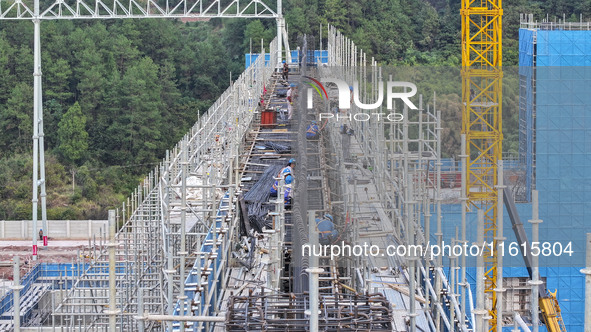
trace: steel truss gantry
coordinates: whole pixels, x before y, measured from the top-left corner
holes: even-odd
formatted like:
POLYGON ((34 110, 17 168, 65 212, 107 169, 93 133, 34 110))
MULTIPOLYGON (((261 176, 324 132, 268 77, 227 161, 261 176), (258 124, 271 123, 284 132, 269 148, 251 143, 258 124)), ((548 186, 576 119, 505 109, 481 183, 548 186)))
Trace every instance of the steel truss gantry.
POLYGON ((214 18, 280 18, 280 9, 271 9, 270 1, 256 0, 234 0, 230 1, 214 0, 186 0, 166 1, 164 6, 161 2, 151 0, 143 1, 129 0, 125 1, 115 0, 56 0, 44 2, 37 15, 34 2, 21 0, 11 1, 1 0, 0 5, 0 19, 15 20, 33 19, 37 18, 43 20, 66 19, 108 19, 131 18, 201 18, 205 19, 214 18))
MULTIPOLYGON (((462 221, 464 225, 466 210, 473 207, 484 212, 484 241, 495 245, 484 247, 484 274, 485 278, 484 291, 488 298, 488 303, 479 303, 478 322, 485 325, 488 318, 490 330, 500 332, 502 328, 502 320, 497 315, 502 315, 502 301, 497 301, 499 295, 502 295, 502 259, 497 254, 497 243, 502 240, 502 230, 498 224, 502 219, 502 180, 499 176, 499 168, 502 168, 502 42, 502 0, 462 0, 461 8, 462 24, 461 40, 462 64, 462 98, 463 102, 462 123, 462 133, 465 138, 463 146, 462 157, 466 162, 466 169, 462 197, 462 221)), ((479 326, 478 331, 484 330, 485 326, 479 326)))

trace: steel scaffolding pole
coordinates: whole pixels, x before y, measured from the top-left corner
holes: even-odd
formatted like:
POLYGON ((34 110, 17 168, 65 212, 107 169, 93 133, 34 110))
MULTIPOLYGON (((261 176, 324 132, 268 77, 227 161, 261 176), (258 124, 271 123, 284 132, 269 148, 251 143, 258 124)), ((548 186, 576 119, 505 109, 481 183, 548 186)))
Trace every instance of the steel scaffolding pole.
MULTIPOLYGON (((282 14, 282 0, 277 0, 277 16, 276 20, 277 30, 276 34, 277 46, 277 70, 281 72, 281 65, 283 57, 282 50, 283 52, 282 44, 283 42, 282 37, 283 29, 285 29, 285 21, 282 14)), ((271 54, 270 56, 272 57, 275 55, 271 54)), ((285 58, 287 62, 287 55, 285 58)), ((285 50, 288 51, 290 50, 285 50)))
MULTIPOLYGON (((532 286, 531 302, 532 332, 539 332, 539 295, 539 287, 544 283, 540 280, 539 269, 539 257, 536 255, 532 255, 532 280, 527 282, 532 286)), ((539 243, 539 226, 542 221, 539 217, 539 209, 538 190, 532 190, 532 219, 528 221, 532 224, 532 243, 539 243)))
MULTIPOLYGON (((39 178, 39 170, 44 168, 44 159, 39 156, 44 154, 44 147, 40 144, 43 141, 39 134, 44 131, 39 128, 42 124, 40 117, 42 101, 41 72, 40 39, 39 1, 39 0, 34 0, 34 15, 33 19, 34 27, 34 70, 33 74, 34 78, 33 115, 33 187, 32 210, 32 222, 33 226, 32 239, 32 248, 33 260, 37 260, 38 251, 37 238, 38 204, 38 197, 40 186, 45 181, 44 177, 39 178), (40 166, 41 160, 43 162, 40 166)), ((42 195, 42 219, 45 214, 44 225, 46 222, 45 201, 45 197, 42 195)), ((40 173, 44 175, 44 170, 40 173)), ((45 227, 44 232, 48 231, 45 227)))
MULTIPOLYGON (((318 257, 312 254, 310 258, 310 268, 305 270, 310 274, 309 281, 310 298, 309 305, 309 309, 305 312, 309 317, 309 321, 310 331, 318 331, 319 323, 319 275, 325 270, 318 267, 318 257)), ((315 217, 315 211, 311 210, 308 213, 308 225, 309 239, 311 248, 318 247, 318 235, 315 217)))
MULTIPOLYGON (((467 182, 467 160, 468 156, 466 153, 466 135, 461 133, 461 151, 460 155, 461 161, 461 172, 462 176, 461 181, 461 191, 460 195, 461 213, 461 238, 462 244, 467 244, 466 231, 466 222, 467 204, 468 198, 466 194, 467 182)), ((469 285, 466 278, 466 255, 462 255, 461 280, 461 307, 465 309, 466 299, 466 289, 469 285)), ((466 326, 465 315, 461 315, 460 320, 460 325, 463 329, 466 326)))
POLYGON ((115 211, 110 209, 108 213, 109 231, 109 242, 108 246, 109 256, 108 274, 109 294, 109 308, 108 312, 109 318, 109 331, 116 331, 116 319, 119 312, 117 309, 116 300, 116 272, 117 268, 115 258, 115 251, 118 246, 115 238, 116 230, 115 211))
MULTIPOLYGON (((497 214, 497 235, 495 239, 497 246, 497 252, 500 252, 506 238, 503 235, 503 191, 505 187, 503 181, 503 160, 499 160, 497 168, 498 173, 497 198, 497 206, 499 210, 497 214)), ((503 287, 503 255, 497 255, 496 288, 493 290, 496 294, 497 301, 495 310, 497 315, 496 320, 497 321, 496 328, 496 332, 503 332, 503 301, 504 303, 503 295, 505 290, 503 287)))
MULTIPOLYGON (((485 292, 484 294, 485 281, 484 260, 481 254, 477 257, 476 288, 476 292, 477 300, 476 309, 474 313, 476 316, 475 328, 475 332, 485 332, 486 330, 484 327, 484 317, 487 313, 487 310, 485 308, 485 292)), ((485 247, 484 238, 484 211, 478 210, 477 239, 476 245, 480 247, 485 247)))
POLYGON ((14 332, 20 332, 21 319, 20 310, 21 303, 20 298, 20 293, 24 286, 20 284, 20 259, 19 255, 14 257, 13 274, 13 284, 11 288, 13 291, 13 316, 14 332))

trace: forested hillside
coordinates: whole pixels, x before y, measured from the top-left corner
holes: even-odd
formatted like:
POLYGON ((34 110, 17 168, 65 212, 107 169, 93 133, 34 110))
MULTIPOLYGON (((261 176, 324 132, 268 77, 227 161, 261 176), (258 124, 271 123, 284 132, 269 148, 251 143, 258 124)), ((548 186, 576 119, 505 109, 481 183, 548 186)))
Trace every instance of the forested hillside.
MULTIPOLYGON (((460 13, 461 0, 289 0, 285 6, 285 14, 291 37, 304 33, 317 35, 321 24, 330 23, 355 41, 356 45, 360 47, 383 64, 399 65, 403 64, 412 65, 424 64, 433 65, 461 65, 460 44, 460 32, 461 28, 460 13)), ((586 20, 591 19, 591 1, 561 0, 536 1, 531 0, 504 0, 503 5, 503 25, 504 65, 518 65, 518 42, 519 13, 532 13, 539 21, 548 14, 553 19, 555 15, 562 19, 564 13, 568 21, 579 21, 579 13, 586 20)))
MULTIPOLYGON (((86 21, 44 21, 42 25, 42 53, 48 201, 48 219, 105 218, 107 208, 117 206, 144 175, 185 132, 228 85, 231 78, 237 77, 243 70, 244 54, 252 47, 258 53, 261 37, 267 44, 274 36, 276 23, 272 20, 212 20, 208 22, 182 23, 178 20, 148 20, 86 21)), ((332 23, 383 65, 459 66, 460 62, 459 43, 460 21, 458 0, 284 0, 284 12, 293 45, 301 34, 318 34, 321 24, 332 23)), ((32 68, 33 64, 32 47, 33 25, 29 22, 1 21, 0 30, 0 219, 30 219, 31 205, 32 68)), ((513 0, 504 2, 504 65, 517 65, 517 41, 519 13, 534 13, 539 18, 546 13, 557 14, 567 13, 570 20, 578 20, 580 12, 588 19, 591 15, 591 1, 558 0, 540 1, 513 0)), ((460 125, 460 96, 448 90, 438 97, 446 122, 445 154, 453 156, 460 125)), ((505 100, 505 128, 516 127, 515 97, 505 100)), ((514 131, 506 133, 505 151, 516 150, 516 135, 514 131)))
MULTIPOLYGON (((106 218, 106 208, 117 206, 162 157, 166 149, 172 147, 196 120, 227 87, 231 77, 236 78, 244 69, 244 52, 248 50, 250 37, 260 38, 262 34, 267 42, 274 36, 258 21, 212 21, 186 24, 171 20, 121 20, 93 22, 74 21, 42 22, 42 56, 44 99, 44 114, 48 199, 48 218, 106 218)), ((0 23, 0 154, 0 219, 29 219, 31 212, 32 134, 32 75, 33 64, 32 47, 33 25, 29 22, 4 22, 0 23)))

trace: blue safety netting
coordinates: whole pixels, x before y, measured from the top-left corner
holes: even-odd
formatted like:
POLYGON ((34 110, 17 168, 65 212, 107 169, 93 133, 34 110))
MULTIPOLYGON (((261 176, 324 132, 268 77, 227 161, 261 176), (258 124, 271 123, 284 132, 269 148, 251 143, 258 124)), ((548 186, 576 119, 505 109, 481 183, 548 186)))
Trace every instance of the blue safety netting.
MULTIPOLYGON (((306 62, 309 64, 314 63, 321 63, 325 64, 328 63, 328 50, 310 50, 308 53, 308 58, 306 62)), ((255 53, 251 54, 247 53, 245 56, 245 69, 255 62, 260 55, 255 53)), ((290 52, 291 58, 291 62, 288 63, 292 65, 301 63, 300 51, 294 50, 290 52)), ((270 54, 265 52, 265 65, 267 65, 270 60, 270 54)))

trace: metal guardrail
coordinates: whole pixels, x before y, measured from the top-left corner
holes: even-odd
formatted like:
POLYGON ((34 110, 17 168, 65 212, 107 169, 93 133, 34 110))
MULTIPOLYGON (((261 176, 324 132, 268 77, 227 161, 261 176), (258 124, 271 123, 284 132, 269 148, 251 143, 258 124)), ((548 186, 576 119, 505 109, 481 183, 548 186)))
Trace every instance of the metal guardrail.
MULTIPOLYGON (((31 287, 34 283, 51 283, 53 288, 53 282, 59 278, 71 278, 80 274, 85 271, 89 264, 56 263, 37 263, 21 280, 21 285, 24 287, 21 291, 21 298, 26 297, 31 287)), ((13 307, 13 291, 11 290, 0 299, 0 318, 13 307)), ((72 284, 70 283, 64 283, 64 285, 69 286, 72 284)))
POLYGON ((520 28, 524 29, 549 30, 556 30, 579 31, 591 31, 591 22, 564 22, 561 21, 557 22, 520 22, 520 28))
MULTIPOLYGON (((37 279, 41 270, 41 264, 37 264, 28 272, 25 275, 21 280, 21 285, 24 287, 21 291, 21 299, 25 297, 31 286, 37 279)), ((9 312, 13 305, 13 292, 11 289, 0 301, 0 319, 5 318, 3 313, 9 312)))

